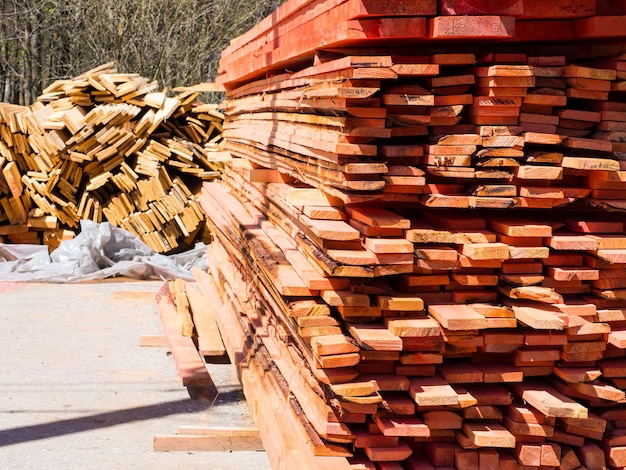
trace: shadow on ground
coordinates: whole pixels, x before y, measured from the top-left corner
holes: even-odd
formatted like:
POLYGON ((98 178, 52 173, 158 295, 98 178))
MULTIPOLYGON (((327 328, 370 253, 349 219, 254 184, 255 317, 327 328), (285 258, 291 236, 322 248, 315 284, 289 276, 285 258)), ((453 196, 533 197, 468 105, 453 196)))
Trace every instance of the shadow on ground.
POLYGON ((241 391, 237 390, 220 393, 218 397, 207 395, 200 390, 189 389, 191 398, 101 413, 63 420, 57 420, 39 424, 12 428, 0 430, 0 447, 88 431, 114 426, 126 423, 153 419, 171 415, 202 412, 220 403, 241 400, 241 391))

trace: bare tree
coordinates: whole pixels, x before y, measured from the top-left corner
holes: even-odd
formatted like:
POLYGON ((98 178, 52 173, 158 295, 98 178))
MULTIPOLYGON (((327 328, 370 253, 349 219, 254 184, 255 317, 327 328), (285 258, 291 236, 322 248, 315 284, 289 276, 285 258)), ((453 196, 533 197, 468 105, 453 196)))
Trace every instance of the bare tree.
POLYGON ((33 102, 45 87, 55 80, 72 77, 103 63, 115 61, 120 71, 137 73, 159 83, 163 87, 185 86, 215 79, 221 51, 227 46, 230 40, 248 29, 280 4, 282 0, 81 0, 0 0, 0 100, 24 105, 33 102))

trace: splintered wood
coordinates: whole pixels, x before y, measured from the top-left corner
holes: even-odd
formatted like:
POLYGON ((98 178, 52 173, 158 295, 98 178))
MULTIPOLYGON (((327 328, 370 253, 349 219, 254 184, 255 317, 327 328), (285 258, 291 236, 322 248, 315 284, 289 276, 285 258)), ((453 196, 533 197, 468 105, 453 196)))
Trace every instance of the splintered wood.
MULTIPOLYGON (((315 468, 323 461, 354 469, 469 469, 626 468, 626 437, 626 270, 626 57, 624 50, 626 10, 623 3, 594 0, 573 2, 428 0, 423 2, 290 0, 223 50, 217 82, 225 87, 223 148, 232 154, 222 182, 204 182, 200 201, 215 241, 209 246, 210 274, 203 283, 232 314, 219 328, 241 327, 259 354, 233 354, 241 372, 258 383, 247 391, 252 396, 286 381, 275 408, 288 411, 287 426, 295 415, 309 448, 290 458, 276 443, 293 448, 283 429, 259 429, 274 468, 315 468), (255 374, 246 364, 254 359, 265 365, 255 374)), ((240 337, 227 343, 240 353, 240 337)))
POLYGON ((202 182, 218 176, 223 158, 218 150, 223 116, 214 105, 197 103, 198 90, 181 88, 173 98, 157 90, 157 84, 135 74, 118 73, 111 62, 70 80, 60 80, 47 87, 34 105, 25 107, 0 102, 0 240, 21 243, 45 243, 54 248, 67 235, 62 229, 77 229, 81 220, 107 221, 133 233, 157 252, 168 252, 182 246, 190 246, 202 227, 204 217, 193 194, 202 182))

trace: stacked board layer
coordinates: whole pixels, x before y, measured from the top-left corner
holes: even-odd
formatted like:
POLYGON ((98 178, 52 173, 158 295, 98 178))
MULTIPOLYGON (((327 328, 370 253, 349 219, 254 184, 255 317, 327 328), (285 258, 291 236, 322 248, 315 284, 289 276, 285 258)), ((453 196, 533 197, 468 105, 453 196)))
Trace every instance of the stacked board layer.
POLYGON ((618 49, 625 36, 623 25, 624 15, 624 2, 605 0, 554 1, 547 4, 538 0, 508 0, 504 2, 473 0, 424 0, 417 2, 394 0, 379 2, 372 0, 299 0, 288 1, 246 33, 233 40, 223 52, 217 81, 229 88, 234 88, 252 80, 277 71, 292 70, 312 62, 315 55, 321 49, 329 51, 338 50, 342 52, 349 48, 371 50, 392 48, 402 54, 416 55, 416 49, 421 54, 425 47, 440 50, 471 51, 477 47, 486 50, 495 48, 525 50, 550 43, 564 42, 584 47, 576 53, 583 58, 594 52, 593 44, 610 44, 618 49))
MULTIPOLYGON (((286 446, 267 445, 273 467, 380 469, 479 468, 626 468, 626 212, 626 28, 626 6, 621 2, 454 1, 392 2, 290 0, 223 51, 219 81, 226 88, 223 148, 233 155, 221 183, 204 183, 201 202, 216 240, 209 246, 213 297, 238 320, 247 357, 256 357, 266 373, 256 376, 275 400, 274 413, 297 418, 302 446, 286 441, 284 430, 261 429, 264 442, 279 440, 286 446)), ((249 364, 233 353, 236 364, 249 364)))
POLYGON ((221 138, 222 115, 214 105, 201 104, 196 100, 205 85, 178 90, 173 98, 157 90, 157 84, 135 74, 118 73, 111 62, 69 80, 60 80, 50 85, 32 106, 23 106, 0 103, 0 240, 16 243, 46 243, 53 248, 64 237, 71 236, 81 220, 107 221, 131 232, 156 251, 162 253, 191 246, 203 225, 204 216, 194 196, 202 181, 214 179, 220 172, 217 145, 221 138))

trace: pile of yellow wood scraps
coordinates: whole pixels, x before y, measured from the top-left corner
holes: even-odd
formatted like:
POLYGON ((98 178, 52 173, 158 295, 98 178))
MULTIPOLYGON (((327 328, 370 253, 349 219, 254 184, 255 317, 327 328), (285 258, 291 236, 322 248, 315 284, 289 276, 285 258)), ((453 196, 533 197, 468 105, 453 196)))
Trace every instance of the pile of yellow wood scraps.
POLYGON ((53 248, 60 239, 74 234, 63 229, 77 229, 80 220, 108 221, 135 234, 157 252, 167 252, 191 244, 203 225, 204 217, 194 196, 203 181, 211 180, 219 175, 223 154, 218 151, 223 117, 215 105, 198 103, 199 93, 213 89, 210 85, 176 89, 174 97, 157 90, 157 84, 135 74, 119 73, 111 62, 69 80, 59 80, 48 87, 33 105, 24 107, 0 102, 0 241, 38 243, 45 242, 53 248))

